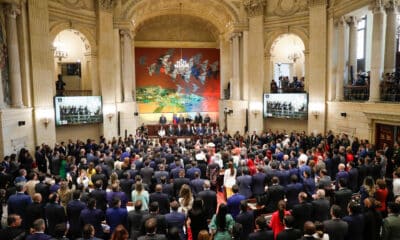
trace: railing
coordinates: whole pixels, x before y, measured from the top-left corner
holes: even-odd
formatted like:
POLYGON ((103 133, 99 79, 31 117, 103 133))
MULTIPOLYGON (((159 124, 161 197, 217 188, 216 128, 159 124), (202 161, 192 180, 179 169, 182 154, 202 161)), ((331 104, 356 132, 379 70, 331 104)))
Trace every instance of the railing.
POLYGON ((369 98, 369 85, 361 86, 357 86, 347 85, 345 86, 344 87, 344 99, 347 101, 367 101, 369 98))
POLYGON ((384 81, 383 81, 380 86, 380 90, 381 98, 382 101, 391 102, 400 102, 400 84, 396 82, 384 81))
POLYGON ((92 91, 90 90, 64 90, 63 92, 62 90, 62 95, 65 96, 90 96, 92 95, 92 91))

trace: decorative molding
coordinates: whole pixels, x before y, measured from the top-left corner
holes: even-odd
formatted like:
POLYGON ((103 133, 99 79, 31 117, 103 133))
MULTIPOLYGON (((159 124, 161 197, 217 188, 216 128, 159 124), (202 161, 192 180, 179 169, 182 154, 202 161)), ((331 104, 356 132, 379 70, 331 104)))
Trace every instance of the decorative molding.
POLYGON ((400 116, 399 114, 389 114, 378 112, 363 112, 367 118, 367 119, 371 121, 374 120, 381 120, 395 122, 399 122, 400 116))
POLYGON ((325 5, 329 4, 327 2, 327 0, 309 0, 309 6, 312 7, 324 5, 325 5))
POLYGON ((289 16, 294 14, 304 9, 301 9, 301 0, 293 0, 291 5, 290 8, 285 9, 283 4, 284 2, 284 0, 278 0, 276 8, 273 11, 274 14, 281 17, 289 16))
POLYGON ((86 9, 91 10, 89 6, 87 4, 85 0, 55 0, 55 2, 59 3, 68 8, 77 9, 86 9))
POLYGON ((399 2, 398 0, 390 0, 386 2, 384 8, 385 6, 386 12, 393 12, 397 10, 399 2))
POLYGON ((8 17, 15 18, 22 13, 21 12, 20 6, 14 3, 10 3, 12 4, 7 4, 5 9, 5 13, 8 17))
POLYGON ((249 17, 254 17, 259 16, 264 14, 264 8, 266 4, 266 1, 264 0, 244 0, 243 3, 244 6, 247 12, 249 17))
POLYGON ((122 38, 121 40, 123 40, 123 38, 126 34, 128 36, 131 41, 134 37, 134 36, 133 32, 129 29, 121 29, 120 32, 120 34, 122 38))
POLYGON ((347 23, 348 23, 350 27, 356 27, 356 29, 359 21, 357 17, 355 16, 349 16, 347 19, 347 23))
POLYGON ((373 12, 374 13, 382 12, 384 9, 384 5, 383 0, 373 0, 371 4, 370 8, 373 12))
POLYGON ((107 11, 112 11, 113 9, 113 5, 114 7, 115 0, 98 0, 99 8, 100 10, 107 11))

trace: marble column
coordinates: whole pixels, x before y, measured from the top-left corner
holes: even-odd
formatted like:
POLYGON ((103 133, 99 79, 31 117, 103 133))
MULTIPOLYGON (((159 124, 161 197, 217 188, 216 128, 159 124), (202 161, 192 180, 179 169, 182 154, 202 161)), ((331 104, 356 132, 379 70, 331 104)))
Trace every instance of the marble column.
POLYGON ((225 90, 229 81, 229 75, 230 77, 229 70, 231 69, 230 58, 230 47, 231 47, 229 42, 225 36, 221 34, 219 38, 220 54, 220 76, 221 80, 220 89, 220 99, 225 99, 225 90))
POLYGON ((17 108, 23 107, 22 95, 21 76, 20 62, 18 41, 16 17, 20 14, 20 10, 16 4, 8 4, 6 12, 6 21, 7 41, 7 45, 9 65, 10 91, 11 89, 11 106, 17 108))
POLYGON ((396 44, 397 38, 396 40, 397 26, 397 17, 398 13, 397 8, 397 1, 392 0, 394 1, 389 1, 386 6, 386 36, 385 51, 384 68, 384 72, 387 73, 391 73, 395 71, 396 59, 396 44))
POLYGON ((132 94, 132 83, 133 75, 132 68, 133 70, 132 48, 131 42, 132 38, 131 35, 130 30, 125 29, 120 31, 122 42, 122 75, 123 90, 124 102, 131 102, 133 101, 132 94))
POLYGON ((231 88, 231 99, 234 100, 240 100, 240 47, 239 43, 241 35, 242 34, 238 32, 234 32, 231 36, 232 46, 232 78, 230 86, 231 88))
POLYGON ((88 61, 89 73, 91 83, 92 95, 95 96, 99 96, 100 94, 100 89, 99 82, 98 78, 97 53, 95 50, 91 50, 91 51, 85 54, 85 58, 86 57, 88 61))
POLYGON ((335 26, 334 21, 333 14, 329 17, 328 22, 328 54, 327 63, 328 67, 327 71, 328 89, 328 101, 334 101, 336 97, 336 74, 337 68, 336 70, 337 64, 337 40, 336 42, 337 34, 337 29, 335 26))
POLYGON ((343 101, 344 99, 344 90, 345 68, 346 64, 345 53, 345 43, 346 41, 345 36, 346 26, 346 22, 344 17, 341 17, 339 21, 338 22, 338 29, 337 50, 337 54, 338 58, 337 63, 336 86, 336 96, 335 100, 338 101, 343 101))
POLYGON ((248 53, 249 43, 249 32, 246 30, 247 31, 243 31, 242 44, 242 51, 243 49, 242 58, 242 62, 241 67, 242 71, 242 75, 241 80, 242 78, 241 85, 241 95, 243 100, 245 100, 249 99, 249 89, 248 91, 249 85, 249 75, 248 71, 249 67, 248 68, 249 62, 249 57, 248 53))
POLYGON ((357 28, 358 22, 357 18, 355 16, 351 16, 349 19, 349 39, 350 39, 349 46, 349 66, 352 70, 352 72, 349 68, 349 77, 348 84, 352 84, 357 78, 357 48, 358 30, 357 28))
POLYGON ((383 28, 384 24, 384 20, 385 15, 383 5, 381 1, 376 1, 372 7, 373 9, 373 20, 372 43, 372 53, 373 61, 371 61, 370 86, 370 90, 369 101, 372 102, 380 101, 380 83, 382 76, 383 71, 384 53, 384 47, 385 43, 384 41, 385 37, 384 35, 385 29, 383 28))

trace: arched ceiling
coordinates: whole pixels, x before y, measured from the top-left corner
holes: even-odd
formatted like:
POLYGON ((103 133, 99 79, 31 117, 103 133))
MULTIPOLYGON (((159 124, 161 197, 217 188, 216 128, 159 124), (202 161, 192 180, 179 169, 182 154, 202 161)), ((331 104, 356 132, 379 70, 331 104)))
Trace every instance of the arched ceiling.
POLYGON ((218 41, 219 32, 215 25, 203 19, 197 17, 185 15, 161 15, 142 22, 136 26, 136 30, 135 41, 155 41, 161 39, 165 41, 186 41, 209 42, 213 42, 218 41))
POLYGON ((130 19, 136 28, 146 21, 160 16, 171 15, 175 15, 179 14, 181 10, 182 14, 191 16, 203 19, 207 22, 212 23, 218 31, 220 33, 224 33, 229 25, 239 20, 239 10, 231 0, 125 0, 122 4, 123 13, 122 14, 125 18, 130 19), (180 3, 182 3, 182 10, 180 7, 180 3))

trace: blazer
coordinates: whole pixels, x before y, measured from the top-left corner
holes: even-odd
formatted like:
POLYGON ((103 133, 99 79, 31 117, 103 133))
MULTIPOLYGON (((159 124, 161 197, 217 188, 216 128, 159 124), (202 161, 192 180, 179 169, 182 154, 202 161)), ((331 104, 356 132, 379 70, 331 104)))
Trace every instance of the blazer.
POLYGON ((24 220, 26 217, 26 212, 27 206, 31 204, 32 202, 31 198, 30 196, 23 193, 17 193, 15 194, 10 196, 7 202, 8 208, 8 215, 13 214, 17 214, 24 220))
POLYGON ((68 221, 70 225, 68 232, 74 237, 82 236, 81 235, 82 227, 79 222, 79 218, 82 210, 86 208, 86 204, 79 200, 71 200, 67 205, 67 215, 68 221))
POLYGON ((170 203, 168 195, 164 193, 160 192, 153 192, 155 193, 151 193, 149 199, 149 203, 156 202, 158 202, 159 206, 159 213, 162 214, 166 214, 170 212, 170 208, 169 203, 170 203))
POLYGON ((329 200, 325 199, 317 199, 313 201, 312 200, 313 212, 313 220, 322 222, 329 219, 330 209, 330 204, 329 200))
POLYGON ((239 193, 246 197, 246 199, 251 198, 253 194, 252 193, 252 177, 249 175, 244 175, 237 177, 237 183, 239 187, 239 193))
POLYGON ((390 214, 389 215, 389 216, 383 220, 382 235, 382 240, 391 240, 400 239, 400 218, 398 215, 390 214))
POLYGON ((96 201, 96 208, 105 211, 107 208, 107 195, 106 191, 105 191, 101 189, 94 189, 94 190, 90 192, 90 196, 93 197, 96 201))
POLYGON ((346 239, 351 240, 363 240, 364 226, 364 216, 361 214, 356 214, 358 215, 353 215, 345 216, 343 219, 343 221, 347 222, 349 231, 347 232, 346 239))
POLYGON ((172 212, 165 215, 165 219, 169 230, 173 228, 174 227, 178 228, 180 237, 182 239, 186 239, 185 236, 185 232, 184 234, 183 227, 184 227, 186 218, 184 213, 179 212, 175 211, 172 211, 172 212))
POLYGON ((210 219, 211 219, 214 214, 216 213, 217 203, 217 196, 215 191, 209 190, 204 190, 200 192, 199 192, 197 196, 203 200, 203 206, 207 207, 206 208, 207 214, 207 218, 210 219))
POLYGON ((265 207, 265 211, 266 209, 267 213, 271 213, 277 210, 277 205, 279 201, 284 199, 285 191, 284 187, 280 185, 273 185, 268 188, 268 202, 266 206, 265 207))
POLYGON ((242 195, 238 193, 233 195, 227 199, 227 203, 228 211, 232 216, 235 219, 238 214, 239 214, 240 210, 240 203, 241 201, 246 199, 245 196, 242 195))
POLYGON ((329 239, 332 240, 344 240, 346 235, 347 235, 348 229, 348 224, 344 221, 340 219, 330 219, 332 220, 327 220, 323 222, 325 228, 325 232, 329 235, 329 239))
POLYGON ((52 237, 49 235, 42 233, 33 233, 35 234, 28 235, 26 239, 27 240, 50 240, 52 237))
POLYGON ((197 178, 199 179, 195 179, 191 180, 190 184, 193 194, 193 195, 197 196, 198 193, 203 190, 204 180, 205 179, 197 178))
POLYGON ((60 223, 66 223, 67 219, 66 218, 65 209, 61 206, 55 203, 48 203, 45 207, 45 216, 47 220, 47 230, 49 234, 53 236, 55 232, 55 226, 60 223))
POLYGON ((262 172, 259 172, 252 176, 252 190, 254 195, 256 196, 260 195, 264 193, 264 190, 266 182, 266 174, 262 172))
POLYGON ((242 230, 240 236, 241 236, 240 239, 248 239, 248 237, 254 230, 254 215, 253 211, 248 211, 244 212, 240 212, 236 217, 236 222, 242 224, 242 230))
POLYGON ((343 188, 336 191, 335 190, 334 197, 334 203, 340 206, 342 210, 342 214, 345 215, 346 215, 347 210, 347 206, 350 201, 352 196, 352 192, 350 189, 346 188, 343 188))
POLYGON ((145 227, 145 223, 148 219, 152 218, 156 218, 157 220, 157 228, 156 233, 159 234, 166 234, 167 230, 167 223, 164 215, 161 215, 157 213, 148 213, 142 217, 141 226, 141 235, 145 235, 146 234, 145 227))
POLYGON ((292 216, 293 216, 295 220, 294 223, 294 227, 298 229, 303 229, 304 227, 304 223, 307 221, 311 221, 312 219, 312 215, 313 211, 312 204, 307 202, 303 202, 293 206, 292 211, 292 216))
POLYGON ((95 230, 95 236, 99 238, 103 238, 104 235, 101 223, 104 219, 105 221, 105 216, 103 211, 99 209, 92 209, 86 208, 81 211, 80 218, 80 222, 82 226, 86 224, 92 224, 95 230))
POLYGON ((276 240, 296 240, 300 238, 301 238, 302 235, 300 230, 298 229, 290 228, 292 229, 286 229, 279 233, 277 236, 276 240))
POLYGON ((273 231, 269 230, 259 230, 261 231, 254 232, 250 234, 248 239, 251 240, 274 240, 274 236, 273 231))
POLYGON ((114 207, 112 208, 108 208, 106 212, 106 221, 107 223, 110 227, 110 232, 112 233, 117 225, 122 224, 125 228, 127 225, 127 212, 126 208, 122 208, 114 207))
POLYGON ((128 212, 127 223, 127 229, 130 233, 131 239, 134 240, 135 240, 140 236, 141 226, 142 219, 144 215, 148 214, 148 212, 146 211, 138 210, 140 211, 133 210, 128 212))
POLYGON ((303 189, 303 184, 301 183, 290 183, 292 184, 288 184, 285 189, 285 194, 287 201, 287 208, 290 209, 296 204, 298 204, 298 195, 303 189))

